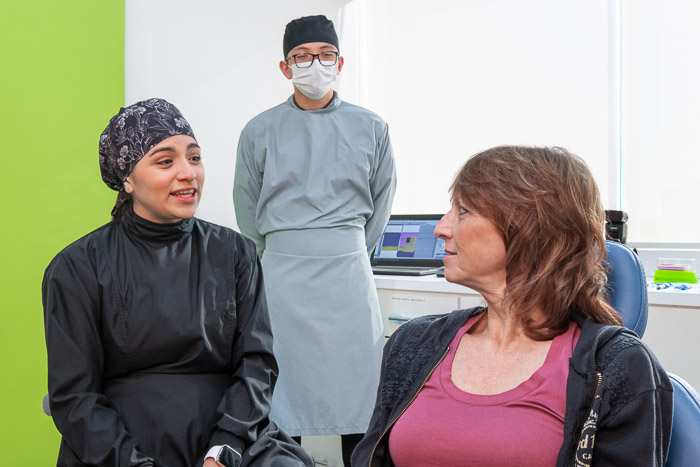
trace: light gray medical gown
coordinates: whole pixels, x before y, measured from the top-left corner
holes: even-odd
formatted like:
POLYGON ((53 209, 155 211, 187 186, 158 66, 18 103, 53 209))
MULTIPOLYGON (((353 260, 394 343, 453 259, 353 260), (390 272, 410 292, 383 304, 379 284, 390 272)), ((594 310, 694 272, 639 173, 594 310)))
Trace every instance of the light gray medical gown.
POLYGON ((382 322, 368 254, 379 239, 390 214, 396 183, 395 168, 387 124, 377 115, 363 108, 344 102, 335 94, 328 106, 318 110, 301 110, 292 96, 284 103, 253 118, 242 131, 238 149, 233 196, 238 226, 243 234, 253 239, 262 258, 276 357, 281 371, 273 396, 270 417, 291 436, 362 433, 366 431, 376 396, 384 338, 382 322))

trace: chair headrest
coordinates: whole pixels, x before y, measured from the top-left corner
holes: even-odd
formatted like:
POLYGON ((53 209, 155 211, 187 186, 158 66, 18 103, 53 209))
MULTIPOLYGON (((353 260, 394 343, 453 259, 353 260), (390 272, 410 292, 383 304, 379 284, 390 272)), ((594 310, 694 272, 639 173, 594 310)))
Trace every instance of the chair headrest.
POLYGON ((632 330, 641 337, 644 333, 648 317, 648 300, 645 274, 641 262, 635 253, 626 245, 613 241, 606 241, 607 253, 607 261, 610 269, 607 286, 612 306, 616 309, 621 316, 624 326, 632 330))

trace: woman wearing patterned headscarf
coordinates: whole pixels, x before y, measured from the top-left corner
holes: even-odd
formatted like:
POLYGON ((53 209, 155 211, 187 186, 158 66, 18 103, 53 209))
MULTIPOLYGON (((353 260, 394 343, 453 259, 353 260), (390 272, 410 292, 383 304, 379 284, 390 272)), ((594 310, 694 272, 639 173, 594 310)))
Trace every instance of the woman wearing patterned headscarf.
POLYGON ((193 217, 201 196, 204 179, 201 151, 190 126, 175 106, 162 99, 150 99, 119 110, 100 137, 99 150, 102 178, 109 187, 119 192, 111 222, 69 245, 55 257, 46 270, 42 288, 48 361, 48 383, 51 414, 62 438, 58 459, 58 466, 92 465, 107 466, 313 465, 309 456, 267 418, 278 369, 272 350, 272 340, 261 271, 253 243, 232 230, 193 217))

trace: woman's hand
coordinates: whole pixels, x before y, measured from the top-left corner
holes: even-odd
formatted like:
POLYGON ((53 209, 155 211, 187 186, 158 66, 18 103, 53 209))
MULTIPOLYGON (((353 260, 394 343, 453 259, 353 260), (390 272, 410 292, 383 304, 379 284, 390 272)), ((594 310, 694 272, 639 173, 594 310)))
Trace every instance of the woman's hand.
POLYGON ((206 458, 203 464, 203 467, 222 467, 222 464, 219 463, 212 458, 210 457, 208 458, 206 458))

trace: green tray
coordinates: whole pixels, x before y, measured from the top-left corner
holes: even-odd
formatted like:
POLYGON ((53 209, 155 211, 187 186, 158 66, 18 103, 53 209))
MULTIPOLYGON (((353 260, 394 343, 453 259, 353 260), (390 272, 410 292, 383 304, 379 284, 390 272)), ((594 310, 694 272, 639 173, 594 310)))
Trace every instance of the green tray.
POLYGON ((694 271, 682 271, 660 270, 655 270, 654 279, 654 283, 663 283, 667 282, 676 283, 698 283, 698 280, 696 276, 694 271))

